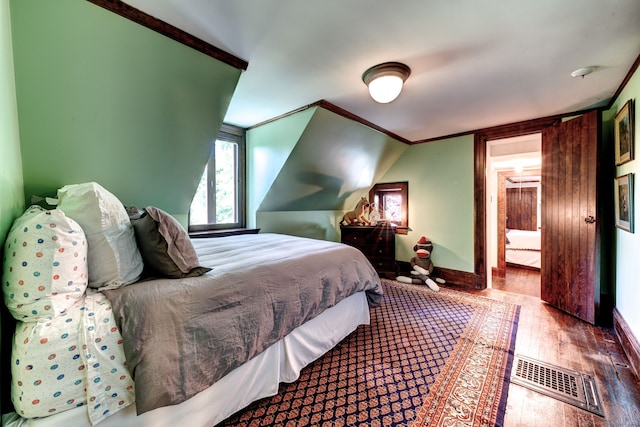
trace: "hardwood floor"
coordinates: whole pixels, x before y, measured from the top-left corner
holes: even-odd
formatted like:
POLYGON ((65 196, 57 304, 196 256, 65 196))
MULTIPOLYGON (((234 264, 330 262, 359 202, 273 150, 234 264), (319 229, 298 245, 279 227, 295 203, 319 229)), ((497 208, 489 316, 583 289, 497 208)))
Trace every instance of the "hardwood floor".
POLYGON ((464 291, 521 305, 521 309, 514 354, 531 357, 537 360, 591 375, 594 379, 605 413, 605 418, 515 384, 510 384, 505 419, 505 427, 544 427, 597 426, 623 427, 640 426, 640 385, 612 329, 593 326, 558 310, 540 300, 539 272, 520 269, 509 269, 506 283, 493 281, 493 289, 464 291))
POLYGON ((507 266, 505 278, 492 278, 492 288, 540 298, 540 272, 538 271, 522 268, 516 268, 507 266))

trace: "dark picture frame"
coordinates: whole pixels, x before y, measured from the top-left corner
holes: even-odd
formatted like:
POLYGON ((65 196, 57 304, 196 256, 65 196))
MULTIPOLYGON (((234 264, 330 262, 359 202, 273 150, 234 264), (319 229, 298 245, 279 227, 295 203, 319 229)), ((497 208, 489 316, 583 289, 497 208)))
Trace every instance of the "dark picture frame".
POLYGON ((615 192, 614 196, 615 200, 615 226, 631 233, 634 233, 634 179, 633 172, 616 178, 615 181, 615 192))
POLYGON ((634 159, 634 122, 633 101, 629 99, 616 115, 614 122, 615 159, 616 165, 620 165, 634 159))

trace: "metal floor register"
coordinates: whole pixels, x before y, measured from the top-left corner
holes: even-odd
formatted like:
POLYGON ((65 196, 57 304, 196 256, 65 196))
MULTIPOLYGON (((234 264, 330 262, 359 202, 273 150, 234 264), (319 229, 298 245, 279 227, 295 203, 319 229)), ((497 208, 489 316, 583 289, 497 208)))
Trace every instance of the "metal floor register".
POLYGON ((588 375, 542 362, 516 354, 511 378, 511 382, 565 402, 604 417, 604 415, 594 379, 588 375))

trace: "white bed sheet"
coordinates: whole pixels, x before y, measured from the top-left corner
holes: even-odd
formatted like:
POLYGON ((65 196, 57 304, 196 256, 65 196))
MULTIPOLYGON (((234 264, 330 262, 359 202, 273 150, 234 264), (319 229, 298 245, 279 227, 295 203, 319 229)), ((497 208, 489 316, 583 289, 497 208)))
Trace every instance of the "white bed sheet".
MULTIPOLYGON (((358 292, 335 305, 318 316, 302 325, 259 355, 230 373, 207 389, 181 404, 156 409, 136 417, 135 405, 130 406, 109 417, 97 425, 103 427, 170 427, 187 424, 191 427, 211 427, 258 399, 277 394, 279 383, 295 381, 299 376, 301 369, 325 353, 361 325, 370 323, 369 306, 364 292, 358 292)), ((91 425, 85 407, 79 407, 53 416, 39 419, 21 419, 14 413, 3 415, 2 425, 9 427, 79 427, 91 425)))
POLYGON ((541 230, 532 231, 526 230, 510 229, 506 234, 507 242, 505 246, 505 261, 510 264, 520 265, 540 269, 541 261, 541 230))
POLYGON ((541 251, 523 250, 513 250, 507 249, 505 252, 505 261, 510 264, 514 264, 526 266, 540 269, 541 261, 541 251))
POLYGON ((507 242, 507 248, 519 249, 540 250, 541 248, 541 231, 539 230, 534 231, 526 230, 511 229, 506 234, 507 242))

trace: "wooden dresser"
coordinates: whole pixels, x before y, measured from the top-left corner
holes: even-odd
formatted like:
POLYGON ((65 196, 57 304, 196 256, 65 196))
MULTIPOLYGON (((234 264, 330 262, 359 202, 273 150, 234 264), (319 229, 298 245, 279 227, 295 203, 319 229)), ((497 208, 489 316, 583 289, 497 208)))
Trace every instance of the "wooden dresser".
POLYGON ((397 265, 395 259, 395 228, 387 224, 383 224, 375 226, 341 226, 341 242, 357 248, 368 258, 380 276, 388 278, 395 279, 397 272, 397 265))

